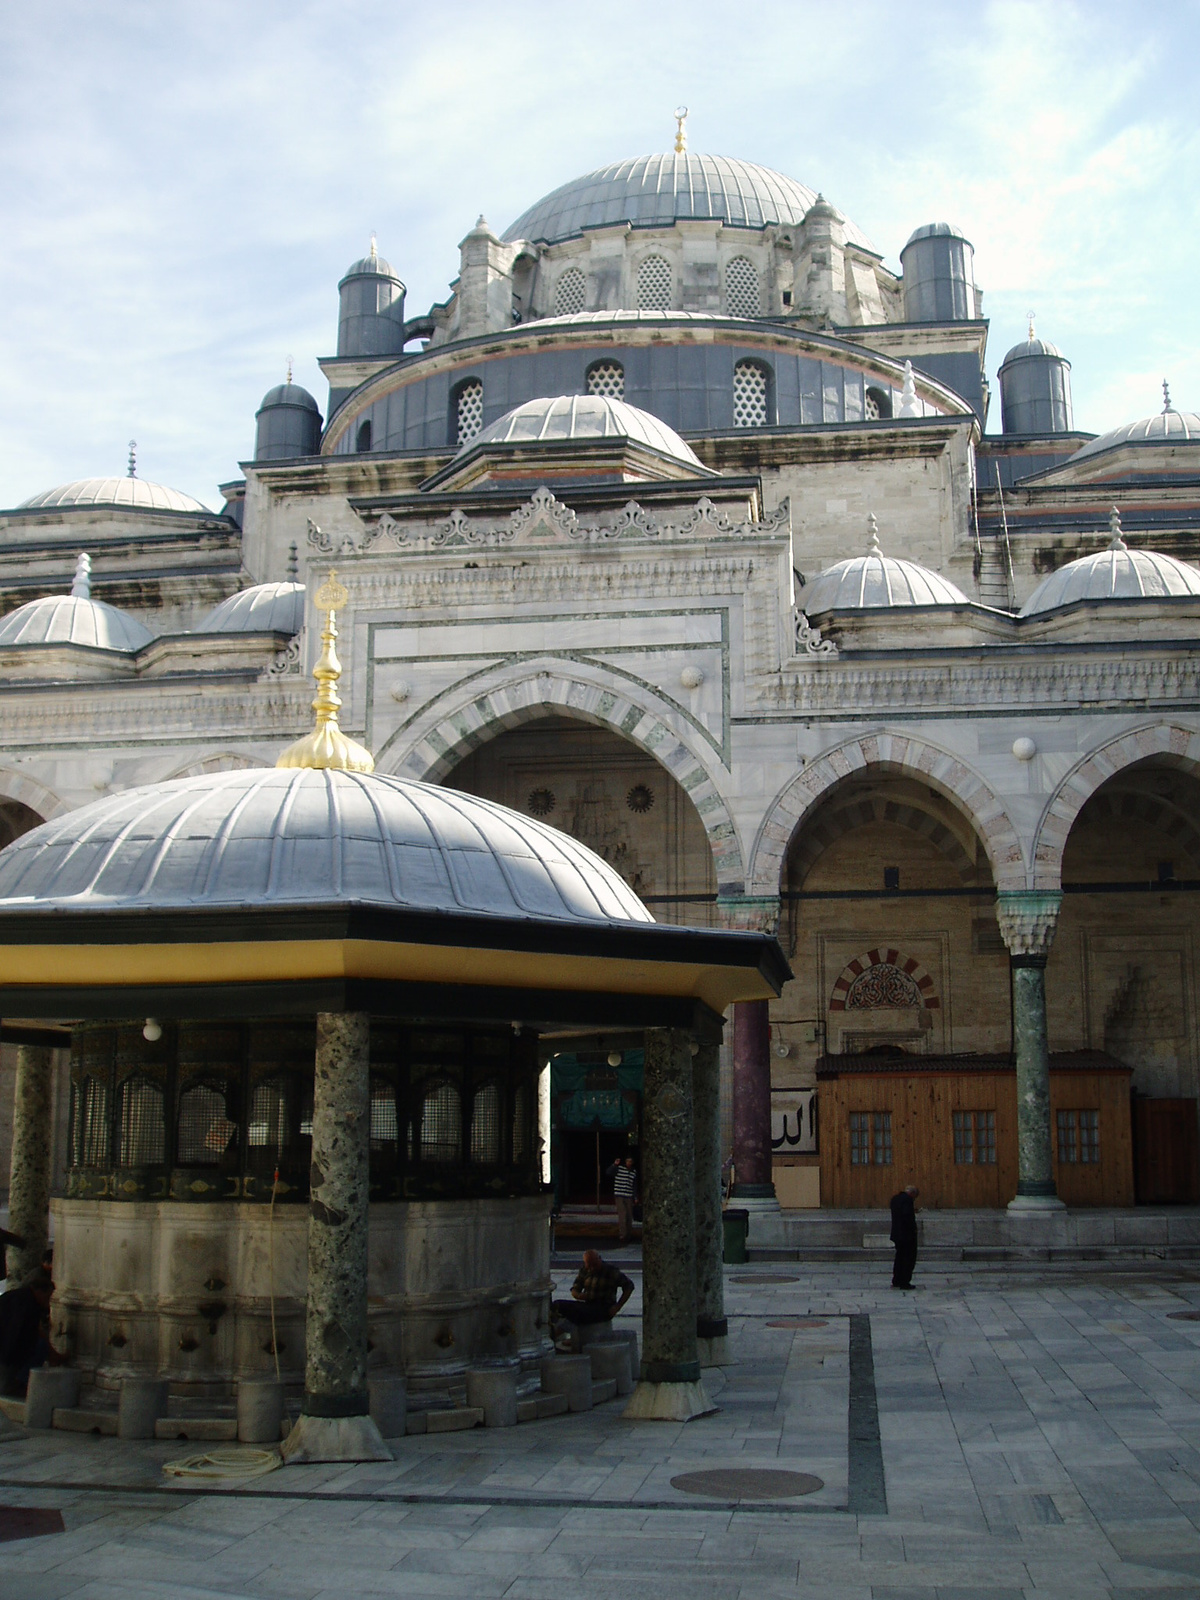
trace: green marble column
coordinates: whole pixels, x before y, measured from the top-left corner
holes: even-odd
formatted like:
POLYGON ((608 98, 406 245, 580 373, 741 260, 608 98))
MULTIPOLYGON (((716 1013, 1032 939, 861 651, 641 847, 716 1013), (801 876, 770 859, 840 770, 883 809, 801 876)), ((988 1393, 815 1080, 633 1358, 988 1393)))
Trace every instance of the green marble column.
POLYGON ((370 1417, 367 1378, 367 1280, 369 1174, 369 1017, 364 1013, 322 1013, 317 1018, 308 1247, 305 1396, 301 1418, 284 1445, 284 1459, 295 1461, 393 1459, 370 1417))
POLYGON ((1009 1209, 1030 1211, 1061 1208, 1062 1202, 1057 1198, 1052 1153, 1048 1038, 1045 993, 1045 970, 1062 900, 1060 892, 1006 891, 997 896, 997 917, 1010 955, 1013 1019, 1013 1033, 1018 1105, 1018 1186, 1009 1209))
POLYGON ((697 1319, 696 1328, 701 1365, 722 1365, 727 1358, 727 1323, 724 1304, 723 1244, 719 1072, 719 1045, 700 1042, 693 1058, 693 1103, 697 1319))
POLYGON ((8 1247, 7 1264, 10 1285, 16 1287, 38 1269, 48 1241, 53 1135, 52 1102, 53 1052, 47 1047, 18 1044, 9 1188, 9 1230, 25 1239, 25 1245, 8 1247))

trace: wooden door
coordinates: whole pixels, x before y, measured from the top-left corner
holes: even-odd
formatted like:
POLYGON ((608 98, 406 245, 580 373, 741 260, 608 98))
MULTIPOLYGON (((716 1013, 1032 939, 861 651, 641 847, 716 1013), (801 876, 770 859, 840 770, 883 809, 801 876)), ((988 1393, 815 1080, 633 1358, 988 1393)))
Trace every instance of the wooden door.
POLYGON ((1134 1171, 1136 1199, 1139 1204, 1187 1204, 1200 1202, 1200 1141, 1197 1124, 1197 1102, 1193 1099, 1152 1099, 1136 1096, 1132 1100, 1134 1143, 1134 1171))

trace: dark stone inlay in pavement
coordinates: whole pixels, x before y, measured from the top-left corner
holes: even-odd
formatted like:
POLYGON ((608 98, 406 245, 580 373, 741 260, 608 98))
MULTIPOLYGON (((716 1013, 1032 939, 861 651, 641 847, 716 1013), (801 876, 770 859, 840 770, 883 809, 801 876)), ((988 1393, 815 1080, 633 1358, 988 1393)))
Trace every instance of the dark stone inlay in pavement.
POLYGON ((811 1474, 779 1469, 721 1468, 682 1474, 671 1479, 672 1487, 689 1494, 720 1499, 738 1499, 759 1500, 798 1497, 816 1492, 824 1487, 823 1480, 811 1474))
POLYGON ((870 1319, 867 1314, 852 1314, 849 1319, 848 1502, 848 1509, 855 1514, 887 1514, 887 1500, 880 1438, 870 1319))
POLYGON ((0 1543, 65 1532, 65 1527, 61 1511, 54 1509, 0 1506, 0 1543))
POLYGON ((799 1275, 789 1274, 765 1274, 737 1275, 732 1278, 733 1283, 741 1285, 748 1285, 798 1283, 800 1280, 799 1275))
POLYGON ((817 1318, 782 1318, 784 1319, 768 1320, 765 1325, 770 1328, 789 1329, 815 1329, 827 1327, 829 1323, 825 1320, 817 1318))
POLYGON ((1167 1313, 1168 1319, 1175 1320, 1200 1321, 1200 1310, 1190 1310, 1188 1311, 1178 1311, 1167 1313))

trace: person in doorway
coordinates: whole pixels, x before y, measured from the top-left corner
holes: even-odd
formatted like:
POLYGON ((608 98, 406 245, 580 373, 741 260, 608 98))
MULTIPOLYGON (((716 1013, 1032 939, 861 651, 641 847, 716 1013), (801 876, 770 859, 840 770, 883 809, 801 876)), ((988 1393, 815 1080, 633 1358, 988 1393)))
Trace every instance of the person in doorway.
POLYGON ((634 1290, 634 1283, 616 1267, 604 1262, 598 1250, 588 1249, 583 1254, 581 1268, 571 1288, 571 1299, 552 1302, 552 1331, 556 1344, 567 1339, 576 1327, 611 1321, 628 1301, 634 1290))
POLYGON ((606 1176, 612 1177, 618 1224, 618 1241, 623 1244, 628 1242, 633 1235, 634 1210, 637 1188, 637 1173, 632 1156, 626 1156, 608 1168, 606 1176))
POLYGON ((920 1190, 914 1185, 910 1185, 892 1197, 890 1202, 891 1222, 890 1238, 895 1248, 892 1288, 907 1290, 912 1288, 911 1279, 917 1257, 918 1239, 915 1205, 920 1190))
POLYGON ((40 1269, 24 1285, 0 1295, 0 1393, 19 1398, 24 1396, 31 1369, 43 1366, 64 1364, 68 1358, 53 1349, 49 1333, 49 1314, 54 1285, 48 1273, 40 1269))

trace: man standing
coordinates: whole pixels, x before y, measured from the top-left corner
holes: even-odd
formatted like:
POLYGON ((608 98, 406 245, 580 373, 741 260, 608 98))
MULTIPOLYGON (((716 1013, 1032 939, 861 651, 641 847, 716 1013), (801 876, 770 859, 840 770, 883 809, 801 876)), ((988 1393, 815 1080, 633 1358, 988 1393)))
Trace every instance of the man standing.
POLYGON ((25 1285, 0 1295, 0 1392, 7 1396, 21 1398, 25 1393, 30 1370, 47 1364, 56 1365, 64 1364, 68 1358, 53 1349, 49 1339, 49 1313, 54 1284, 48 1273, 41 1268, 25 1285))
POLYGON ((892 1288, 907 1290, 912 1288, 911 1280, 918 1252, 918 1237, 914 1203, 920 1193, 916 1186, 910 1185, 892 1197, 890 1202, 891 1220, 890 1238, 895 1247, 892 1288))
POLYGON ((633 1236, 633 1214, 637 1185, 637 1173, 632 1156, 627 1156, 611 1165, 607 1174, 613 1178, 615 1203, 617 1212, 619 1243, 626 1243, 633 1236))

